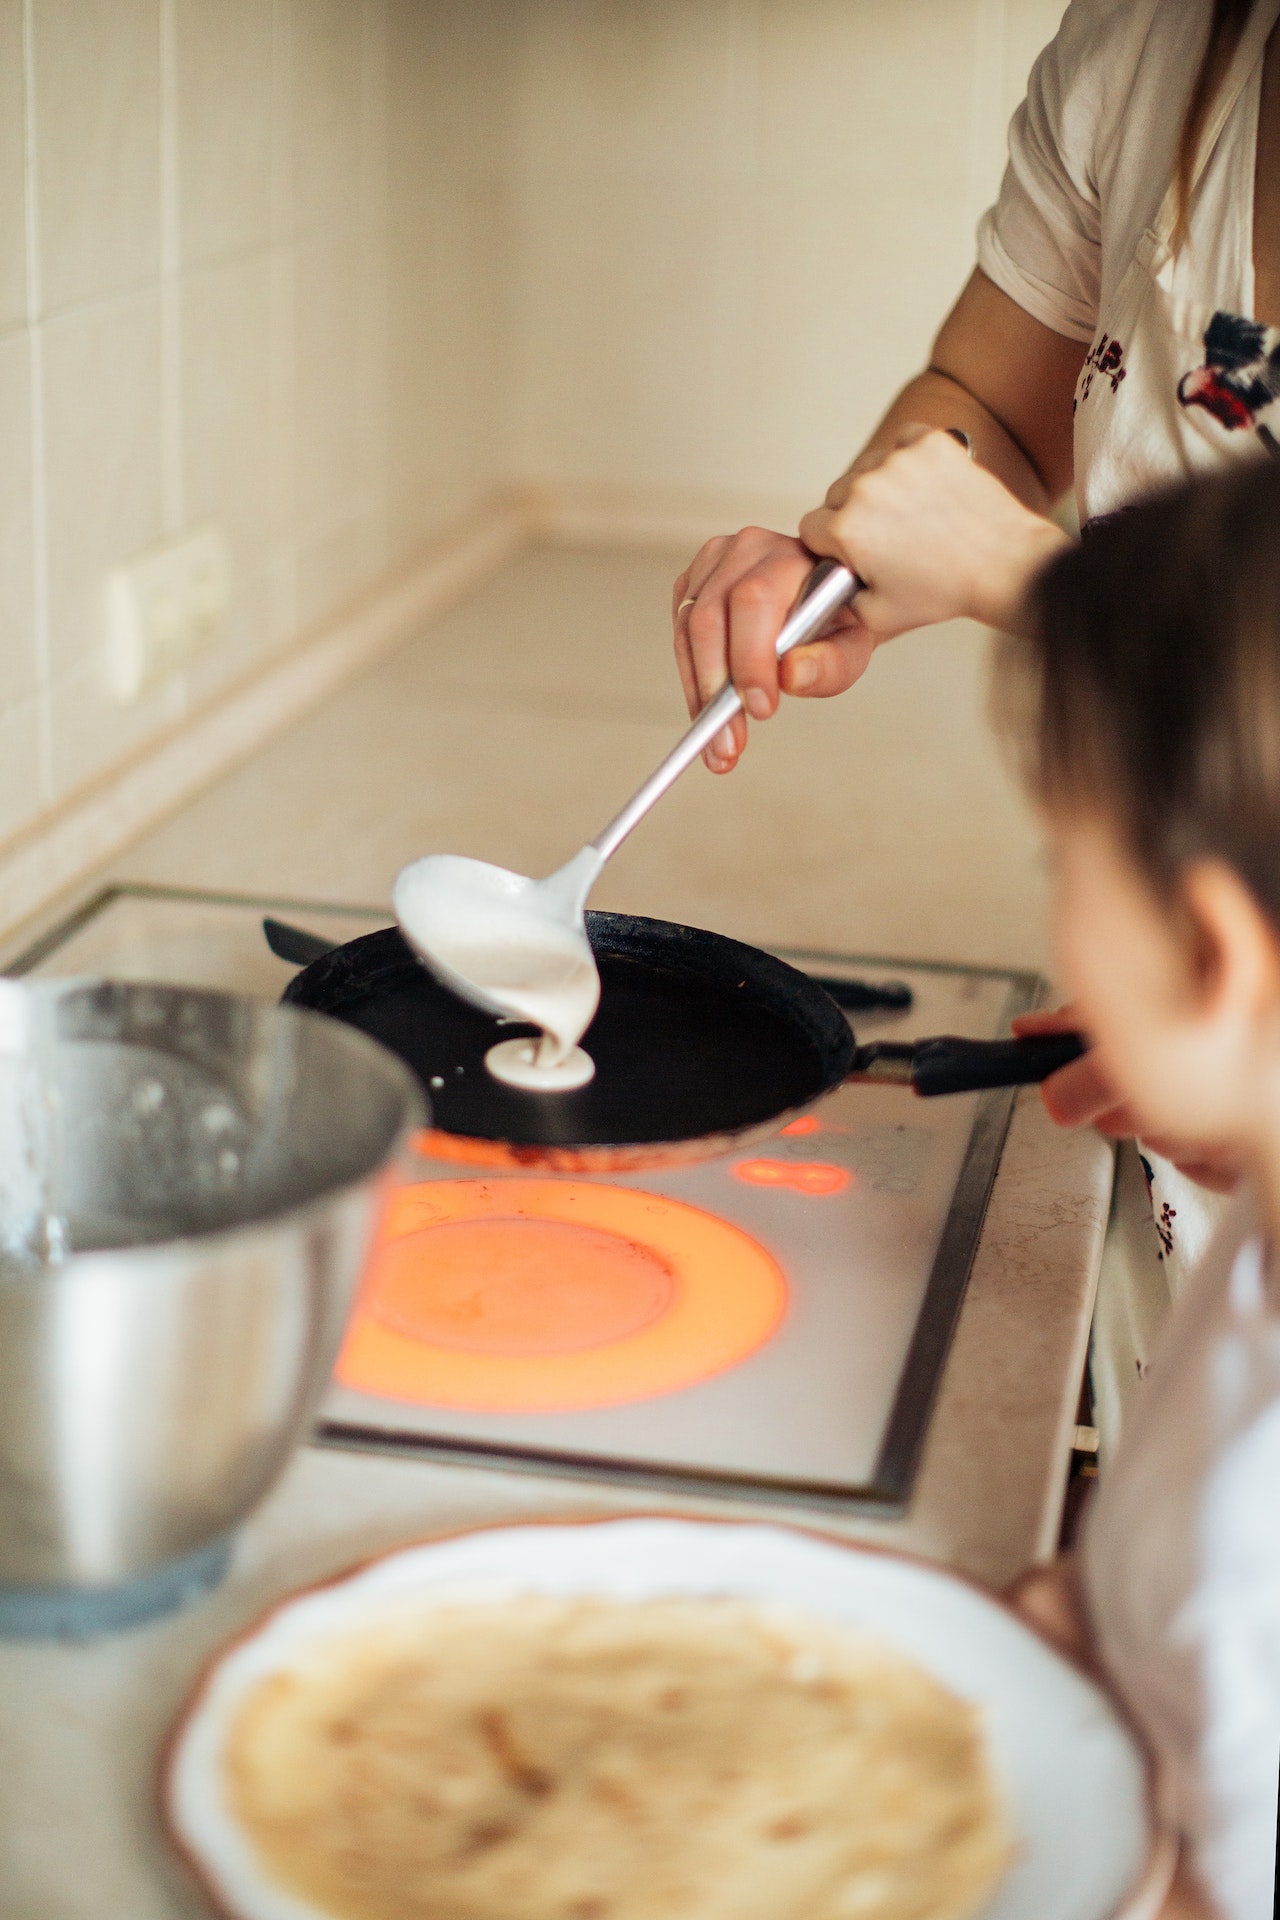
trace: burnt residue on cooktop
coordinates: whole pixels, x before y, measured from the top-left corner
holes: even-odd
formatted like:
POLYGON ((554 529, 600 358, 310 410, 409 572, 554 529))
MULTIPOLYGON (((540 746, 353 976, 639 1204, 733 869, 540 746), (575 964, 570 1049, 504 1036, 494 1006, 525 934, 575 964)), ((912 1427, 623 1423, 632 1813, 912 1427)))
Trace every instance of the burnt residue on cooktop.
POLYGON ((633 917, 591 913, 586 920, 603 983, 599 1009, 582 1042, 597 1065, 589 1085, 569 1093, 533 1094, 497 1083, 484 1067, 484 1055, 497 1039, 536 1029, 502 1024, 451 993, 427 973, 394 927, 360 938, 323 956, 292 982, 285 999, 337 1016, 393 1049, 414 1070, 428 1095, 436 1128, 451 1134, 544 1147, 677 1141, 750 1128, 811 1100, 843 1076, 853 1048, 845 1016, 807 978, 774 957, 716 935, 633 917))

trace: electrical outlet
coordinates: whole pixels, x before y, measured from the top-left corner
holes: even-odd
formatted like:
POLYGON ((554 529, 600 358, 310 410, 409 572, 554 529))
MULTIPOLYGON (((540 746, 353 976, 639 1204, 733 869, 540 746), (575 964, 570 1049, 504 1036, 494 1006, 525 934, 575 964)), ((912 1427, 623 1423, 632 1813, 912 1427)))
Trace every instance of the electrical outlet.
POLYGON ((183 667, 194 654, 216 643, 224 630, 230 594, 230 558, 225 538, 219 526, 207 524, 150 548, 134 560, 111 571, 106 580, 106 666, 111 691, 120 704, 132 704, 144 690, 183 667))

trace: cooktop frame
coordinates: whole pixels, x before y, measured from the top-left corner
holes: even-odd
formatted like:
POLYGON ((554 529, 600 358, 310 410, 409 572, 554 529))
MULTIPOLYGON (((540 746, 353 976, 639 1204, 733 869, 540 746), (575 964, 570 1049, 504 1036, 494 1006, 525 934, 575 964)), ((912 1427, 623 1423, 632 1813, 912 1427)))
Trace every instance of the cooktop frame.
MULTIPOLYGON (((735 1472, 528 1444, 386 1428, 322 1414, 311 1437, 322 1445, 623 1484, 650 1491, 834 1511, 873 1512, 889 1517, 906 1508, 979 1242, 1013 1109, 1015 1089, 996 1089, 977 1097, 971 1130, 901 1370, 873 1472, 867 1481, 841 1488, 800 1478, 735 1472)), ((105 887, 37 938, 3 969, 12 978, 40 971, 71 941, 114 907, 129 901, 174 906, 222 907, 240 912, 367 921, 370 926, 388 924, 385 908, 133 883, 105 887)), ((883 976, 903 971, 1003 981, 1007 989, 1000 1031, 1038 1001, 1044 982, 1030 971, 796 949, 777 949, 778 955, 819 979, 849 980, 864 971, 883 976)), ((432 1417, 447 1426, 447 1409, 432 1417)))

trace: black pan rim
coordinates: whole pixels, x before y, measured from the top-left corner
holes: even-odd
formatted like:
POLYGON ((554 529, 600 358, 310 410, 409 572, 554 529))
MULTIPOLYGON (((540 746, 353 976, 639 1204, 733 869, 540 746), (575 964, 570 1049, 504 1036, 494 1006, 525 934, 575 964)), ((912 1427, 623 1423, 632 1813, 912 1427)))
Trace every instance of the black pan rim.
MULTIPOLYGON (((430 1129, 423 1149, 434 1159, 488 1167, 506 1166, 568 1172, 639 1171, 717 1157, 771 1136, 842 1082, 852 1064, 856 1038, 846 1014, 813 977, 774 954, 713 931, 650 917, 592 910, 586 916, 589 938, 602 957, 626 959, 644 944, 666 946, 682 969, 724 986, 735 975, 761 1009, 777 1014, 779 1001, 791 1000, 795 1022, 815 1054, 815 1083, 811 1092, 760 1120, 676 1138, 622 1142, 592 1141, 560 1145, 430 1129)), ((288 1003, 341 1019, 343 1007, 365 998, 422 964, 410 951, 395 924, 354 937, 302 969, 287 986, 282 997, 288 1003), (385 949, 385 958, 371 965, 371 950, 385 949)))

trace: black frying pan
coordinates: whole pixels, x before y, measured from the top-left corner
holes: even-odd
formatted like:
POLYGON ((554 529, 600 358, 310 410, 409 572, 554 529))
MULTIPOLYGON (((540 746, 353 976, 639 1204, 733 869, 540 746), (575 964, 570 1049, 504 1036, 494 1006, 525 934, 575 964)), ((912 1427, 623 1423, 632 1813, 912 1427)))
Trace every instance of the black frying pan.
POLYGON ((438 1131, 478 1142, 502 1143, 507 1157, 571 1167, 622 1166, 708 1157, 771 1130, 852 1075, 910 1084, 926 1095, 1040 1081, 1083 1050, 1075 1034, 1025 1041, 983 1042, 945 1038, 904 1045, 880 1042, 859 1048, 838 999, 843 983, 821 983, 771 955, 720 935, 641 917, 588 912, 585 920, 603 983, 600 1006, 583 1042, 597 1066, 590 1084, 570 1093, 532 1094, 496 1082, 482 1063, 495 1039, 536 1029, 499 1023, 434 981, 393 927, 330 948, 277 922, 263 922, 272 950, 303 965, 284 999, 344 1019, 389 1047, 413 1068, 427 1092, 438 1131))

